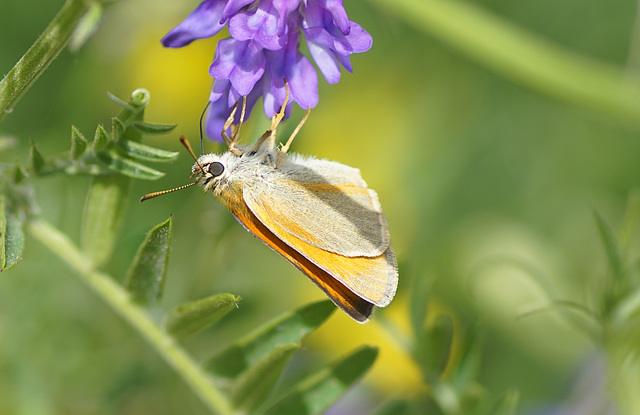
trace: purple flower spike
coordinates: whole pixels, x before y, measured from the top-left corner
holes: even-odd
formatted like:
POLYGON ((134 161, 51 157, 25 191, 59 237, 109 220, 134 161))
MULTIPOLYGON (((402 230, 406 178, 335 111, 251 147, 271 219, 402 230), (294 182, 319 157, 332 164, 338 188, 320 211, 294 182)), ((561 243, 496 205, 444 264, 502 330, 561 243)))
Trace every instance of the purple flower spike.
MULTIPOLYGON (((311 56, 328 83, 337 83, 341 76, 341 66, 351 73, 350 54, 367 51, 372 45, 372 38, 362 27, 348 18, 342 0, 205 0, 181 23, 167 34, 161 41, 165 47, 183 47, 194 40, 214 36, 228 23, 231 38, 219 41, 214 61, 209 71, 215 81, 211 94, 206 129, 208 136, 220 141, 222 129, 234 106, 247 96, 246 119, 261 96, 265 113, 269 118, 280 110, 286 94, 285 78, 289 84, 290 100, 285 112, 287 117, 294 101, 304 109, 316 107, 318 100, 318 78, 316 70, 310 60, 299 51, 300 38, 303 33, 311 56)), ((235 114, 234 123, 239 123, 240 111, 239 107, 235 114)))

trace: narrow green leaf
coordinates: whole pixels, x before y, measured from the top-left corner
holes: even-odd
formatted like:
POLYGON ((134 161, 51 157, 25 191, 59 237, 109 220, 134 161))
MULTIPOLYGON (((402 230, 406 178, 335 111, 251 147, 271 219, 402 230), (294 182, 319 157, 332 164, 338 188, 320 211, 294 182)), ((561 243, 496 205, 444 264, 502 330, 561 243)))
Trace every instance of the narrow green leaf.
POLYGON ((19 219, 8 210, 6 198, 4 194, 0 194, 0 271, 10 268, 17 263, 21 256, 24 237, 21 225, 19 219))
MULTIPOLYGON (((144 117, 144 111, 150 99, 150 94, 146 89, 140 88, 132 92, 128 103, 117 117, 124 125, 129 126, 133 123, 138 121, 142 121, 144 117)), ((127 128, 124 135, 119 136, 130 140, 139 141, 142 135, 136 128, 127 128)))
POLYGON ((510 389, 502 395, 496 402, 493 406, 492 410, 489 413, 492 415, 515 415, 520 395, 519 391, 516 389, 510 389))
POLYGON ((166 134, 174 130, 177 125, 175 124, 159 124, 144 122, 136 122, 132 125, 141 132, 148 135, 159 135, 166 134))
POLYGON ((77 25, 71 36, 69 47, 72 52, 76 52, 84 45, 97 29, 100 23, 102 17, 103 11, 101 4, 97 1, 94 1, 90 3, 88 10, 80 20, 77 25))
POLYGON ((629 193, 624 218, 620 229, 619 236, 620 245, 624 250, 628 249, 632 238, 635 233, 640 217, 640 189, 634 188, 629 193))
POLYGON ((159 149, 129 140, 120 140, 117 145, 130 157, 142 160, 161 162, 171 161, 176 160, 179 154, 178 152, 172 152, 159 149))
POLYGON ((276 347, 283 344, 299 342, 307 335, 323 323, 336 309, 329 299, 317 302, 308 304, 290 312, 285 313, 255 330, 242 338, 237 342, 208 361, 204 367, 219 377, 234 378, 261 359, 276 347))
POLYGON ((36 143, 31 140, 30 154, 29 159, 29 163, 32 170, 36 174, 40 172, 44 166, 45 162, 43 157, 37 148, 36 143))
POLYGON ((301 415, 321 415, 334 403, 362 376, 368 371, 375 361, 378 352, 376 348, 365 346, 339 361, 332 364, 304 380, 295 386, 293 390, 265 411, 266 415, 296 414, 301 415))
POLYGON ((106 147, 109 139, 108 135, 106 131, 102 125, 98 125, 94 136, 94 140, 92 146, 93 152, 97 154, 101 150, 106 147))
POLYGON ((411 294, 410 313, 411 322, 415 337, 419 338, 423 330, 428 307, 429 293, 430 293, 433 279, 429 273, 414 271, 413 273, 411 294))
POLYGON ((617 279, 621 277, 622 273, 622 262, 618 246, 614 238, 613 233, 610 228, 599 214, 598 212, 594 212, 594 216, 598 230, 607 258, 612 276, 617 279))
POLYGON ((113 141, 117 141, 121 139, 123 136, 125 131, 125 127, 122 121, 117 117, 112 117, 112 121, 111 138, 113 141))
POLYGON ((88 143, 84 136, 76 127, 72 125, 71 143, 71 147, 70 154, 72 159, 76 160, 82 155, 83 155, 87 147, 88 143))
POLYGON ((3 237, 4 253, 3 252, 2 266, 0 267, 0 271, 11 268, 21 259, 24 242, 24 233, 21 222, 18 217, 9 212, 6 216, 6 225, 3 237))
POLYGON ((108 168, 123 175, 134 178, 146 180, 155 180, 166 175, 164 173, 129 159, 122 157, 113 151, 109 152, 104 151, 98 153, 97 157, 106 164, 108 168))
POLYGON ((266 400, 276 383, 287 362, 289 361, 295 351, 300 348, 300 343, 287 343, 277 347, 270 352, 253 365, 235 380, 230 391, 231 402, 238 408, 251 413, 266 400))
POLYGON ((117 97, 111 93, 107 92, 108 97, 117 104, 122 107, 132 112, 138 111, 137 110, 137 109, 126 102, 117 97))
POLYGON ((13 182, 14 184, 18 184, 22 182, 26 177, 26 173, 24 170, 16 160, 16 163, 13 172, 13 182))
POLYGON ((418 341, 415 353, 417 361, 422 368, 426 381, 432 383, 437 382, 445 368, 449 359, 453 337, 453 323, 451 319, 448 315, 439 315, 434 322, 432 326, 424 330, 418 341))
POLYGON ((240 300, 240 298, 228 293, 223 293, 180 305, 169 312, 165 322, 165 327, 168 333, 177 338, 183 338, 201 331, 214 324, 235 308, 240 300))
POLYGON ((172 233, 172 219, 170 216, 166 221, 162 222, 151 230, 140 247, 128 271, 125 283, 125 287, 132 295, 134 300, 142 304, 146 304, 154 302, 161 298, 163 291, 172 233))
POLYGON ((90 186, 86 202, 82 230, 82 244, 84 250, 92 261, 97 267, 102 266, 110 257, 121 225, 131 179, 118 175, 94 177, 90 186))
POLYGON ((480 372, 485 342, 485 332, 473 326, 465 331, 464 338, 461 347, 458 366, 453 375, 452 383, 456 389, 461 390, 469 387, 477 378, 480 372))

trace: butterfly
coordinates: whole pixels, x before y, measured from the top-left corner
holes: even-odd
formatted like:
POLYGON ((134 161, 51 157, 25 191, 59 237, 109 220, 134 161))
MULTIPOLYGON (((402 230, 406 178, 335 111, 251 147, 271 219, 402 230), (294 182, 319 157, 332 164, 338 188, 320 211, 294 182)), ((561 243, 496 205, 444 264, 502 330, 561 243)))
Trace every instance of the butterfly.
POLYGON ((272 117, 271 127, 252 145, 242 145, 237 142, 246 106, 244 97, 238 129, 232 124, 238 104, 234 108, 223 129, 222 135, 229 149, 222 154, 204 154, 197 158, 185 137, 179 138, 195 161, 191 170, 192 183, 177 188, 144 195, 144 200, 198 184, 218 198, 244 228, 289 261, 321 289, 345 313, 360 323, 367 323, 375 307, 386 307, 394 297, 398 282, 397 260, 391 243, 388 224, 375 191, 368 188, 358 169, 335 162, 287 152, 292 141, 308 117, 307 113, 284 145, 276 146, 276 129, 283 117, 289 96, 288 85, 285 100, 279 113, 272 117), (231 138, 225 133, 230 127, 233 132, 231 138))

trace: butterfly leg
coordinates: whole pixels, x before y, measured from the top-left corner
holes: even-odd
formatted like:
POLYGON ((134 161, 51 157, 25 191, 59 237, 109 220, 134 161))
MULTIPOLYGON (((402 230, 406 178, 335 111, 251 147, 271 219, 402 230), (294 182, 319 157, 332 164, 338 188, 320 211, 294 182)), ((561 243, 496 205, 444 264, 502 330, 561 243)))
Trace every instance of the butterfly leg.
POLYGON ((231 140, 226 133, 226 130, 232 125, 233 121, 239 102, 236 102, 236 103, 233 108, 231 113, 225 122, 225 123, 222 130, 221 135, 223 139, 228 146, 231 144, 231 140))
POLYGON ((241 127, 243 123, 246 110, 246 96, 243 96, 243 104, 241 110, 240 120, 237 128, 233 125, 233 121, 239 104, 239 101, 235 104, 232 111, 230 115, 227 119, 225 123, 221 134, 225 142, 228 146, 230 152, 238 156, 243 155, 241 151, 235 147, 236 144, 239 140, 239 134, 241 127), (232 128, 232 135, 230 139, 226 133, 227 128, 232 128))
POLYGON ((285 77, 284 81, 286 94, 284 101, 279 112, 272 117, 272 122, 270 128, 258 139, 256 143, 253 151, 256 153, 265 140, 269 139, 269 148, 272 149, 275 147, 276 131, 277 127, 283 118, 285 114, 285 110, 289 100, 290 92, 288 82, 285 77))
POLYGON ((305 115, 294 130, 287 141, 285 145, 281 146, 279 150, 281 154, 283 154, 287 152, 293 140, 300 130, 305 123, 309 116, 310 112, 310 108, 308 108, 306 113, 305 115))

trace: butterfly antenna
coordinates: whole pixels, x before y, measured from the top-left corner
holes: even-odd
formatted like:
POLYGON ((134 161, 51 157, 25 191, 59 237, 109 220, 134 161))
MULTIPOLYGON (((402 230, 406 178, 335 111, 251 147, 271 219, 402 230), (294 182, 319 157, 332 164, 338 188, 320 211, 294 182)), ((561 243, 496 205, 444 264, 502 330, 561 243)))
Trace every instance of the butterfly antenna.
POLYGON ((201 155, 205 154, 204 153, 204 149, 203 130, 203 119, 205 114, 211 103, 211 101, 208 101, 201 115, 200 120, 199 126, 200 128, 201 150, 201 155))
POLYGON ((143 196, 140 200, 142 202, 149 199, 169 193, 176 191, 181 190, 185 188, 190 187, 196 184, 196 182, 194 182, 179 187, 167 190, 150 193, 143 196))
POLYGON ((204 169, 203 168, 200 164, 198 160, 198 158, 195 154, 188 140, 183 136, 180 136, 180 141, 185 147, 196 163, 202 172, 204 173, 204 169))

